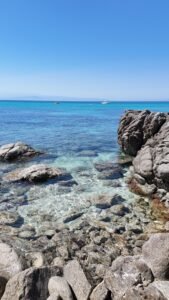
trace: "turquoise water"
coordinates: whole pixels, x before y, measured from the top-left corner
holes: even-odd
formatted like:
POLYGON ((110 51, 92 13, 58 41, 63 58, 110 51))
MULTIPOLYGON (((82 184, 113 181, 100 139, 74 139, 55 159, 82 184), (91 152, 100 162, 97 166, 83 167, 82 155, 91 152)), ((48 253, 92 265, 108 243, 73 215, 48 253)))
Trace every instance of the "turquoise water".
MULTIPOLYGON (((22 203, 17 206, 8 202, 0 206, 0 210, 8 209, 17 210, 23 218, 25 223, 33 224, 39 227, 49 215, 52 221, 61 220, 64 216, 72 212, 83 211, 85 216, 92 218, 97 214, 96 210, 90 205, 89 198, 96 194, 107 194, 117 192, 123 196, 128 201, 133 201, 135 196, 129 192, 124 180, 120 180, 121 187, 114 188, 110 186, 106 186, 104 181, 98 179, 97 172, 94 167, 94 162, 116 161, 120 151, 117 142, 117 131, 119 120, 126 109, 149 109, 153 111, 161 111, 165 112, 169 111, 169 102, 117 102, 105 104, 98 102, 62 102, 59 104, 52 102, 6 101, 0 101, 0 144, 10 143, 16 141, 22 141, 31 145, 37 149, 45 151, 46 155, 41 157, 41 161, 57 167, 65 167, 72 175, 79 185, 70 188, 60 189, 57 184, 51 185, 33 186, 26 192, 25 196, 27 201, 26 205, 22 203)), ((16 187, 14 187, 9 193, 15 194, 16 187)), ((32 164, 32 162, 27 162, 26 164, 32 164)), ((1 171, 4 167, 2 164, 1 171)))

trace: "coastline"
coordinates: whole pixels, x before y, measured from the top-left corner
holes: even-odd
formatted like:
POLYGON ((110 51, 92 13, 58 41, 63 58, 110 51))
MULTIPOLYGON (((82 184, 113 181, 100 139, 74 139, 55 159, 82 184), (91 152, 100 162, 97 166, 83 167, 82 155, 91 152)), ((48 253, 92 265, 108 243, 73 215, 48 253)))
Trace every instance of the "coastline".
MULTIPOLYGON (((26 224, 20 214, 21 210, 5 212, 1 211, 1 233, 0 237, 1 241, 0 247, 7 258, 7 251, 14 251, 10 268, 16 267, 16 271, 9 276, 2 272, 2 295, 5 288, 3 299, 17 300, 16 295, 13 289, 15 281, 21 280, 19 276, 23 276, 23 280, 27 280, 28 273, 31 279, 34 272, 43 272, 44 279, 40 281, 40 285, 45 284, 45 289, 40 288, 41 300, 46 300, 48 293, 55 293, 58 280, 65 280, 70 284, 78 300, 88 299, 89 295, 91 300, 113 299, 114 295, 118 299, 134 299, 132 293, 149 295, 153 291, 154 295, 163 292, 159 286, 154 287, 154 280, 162 280, 155 272, 153 259, 166 259, 164 255, 152 259, 153 255, 147 260, 146 247, 151 247, 151 243, 158 243, 159 248, 161 239, 164 239, 163 244, 167 241, 169 228, 168 224, 169 218, 168 210, 155 194, 133 195, 133 201, 126 202, 125 195, 120 195, 120 190, 124 186, 126 192, 131 179, 131 157, 120 155, 118 162, 107 161, 94 164, 97 180, 111 187, 110 192, 105 195, 104 190, 90 195, 84 208, 70 211, 60 219, 54 219, 50 213, 42 214, 38 224, 43 224, 39 228, 30 223, 26 224), (141 281, 142 287, 140 291, 140 284, 133 289, 133 282, 128 290, 116 286, 116 281, 113 275, 113 269, 119 277, 119 268, 126 266, 126 272, 132 268, 138 268, 135 276, 144 276, 138 267, 142 258, 149 274, 148 282, 141 281), (78 291, 67 269, 73 274, 79 283, 78 291), (47 286, 50 278, 55 278, 51 288, 47 286), (82 275, 83 281, 79 278, 78 271, 82 275), (86 295, 83 291, 84 283, 86 287, 86 295), (151 200, 152 196, 157 200, 151 200), (5 284, 9 280, 6 289, 5 284), (60 277, 51 277, 56 275, 60 277)), ((79 178, 61 168, 47 165, 35 161, 33 157, 40 157, 40 162, 46 154, 21 143, 7 145, 0 148, 1 167, 4 162, 9 166, 2 177, 1 189, 11 188, 17 192, 14 196, 14 206, 19 208, 23 200, 22 207, 27 207, 29 199, 24 199, 24 194, 33 189, 36 195, 42 189, 40 196, 41 201, 46 188, 55 189, 56 185, 60 190, 60 201, 62 201, 62 193, 70 193, 70 187, 76 190, 78 202, 79 184, 79 178), (28 168, 24 165, 29 161, 28 168)), ((0 262, 4 270, 10 270, 8 261, 3 261, 3 255, 0 262)), ((125 127, 119 126, 119 139, 125 137, 125 127)), ((91 173, 87 175, 86 170, 78 170, 82 175, 90 179, 91 173)), ((33 283, 26 283, 26 288, 31 291, 33 287, 33 283)), ((8 195, 2 202, 13 201, 8 195)), ((165 123, 166 119, 159 122, 159 129, 165 123)), ((94 152, 87 151, 87 155, 95 156, 94 152)), ((134 124, 140 124, 136 116, 137 122, 130 120, 134 124)), ((127 130, 130 130, 129 121, 127 126, 127 130)), ((130 134, 135 133, 135 126, 130 134)), ((24 283, 20 288, 25 290, 24 283)), ((153 128, 149 122, 150 127, 154 134, 153 128)), ((70 290, 68 297, 72 298, 70 290)), ((122 125, 125 119, 125 115, 122 120, 122 125)), ((168 280, 164 275, 162 279, 168 280)), ((124 279, 123 285, 127 284, 124 279)), ((166 114, 161 115, 166 118, 166 114)), ((156 131, 160 130, 156 127, 156 131)), ((139 127, 141 131, 143 127, 139 127)), ((40 216, 40 209, 38 215, 40 216)))

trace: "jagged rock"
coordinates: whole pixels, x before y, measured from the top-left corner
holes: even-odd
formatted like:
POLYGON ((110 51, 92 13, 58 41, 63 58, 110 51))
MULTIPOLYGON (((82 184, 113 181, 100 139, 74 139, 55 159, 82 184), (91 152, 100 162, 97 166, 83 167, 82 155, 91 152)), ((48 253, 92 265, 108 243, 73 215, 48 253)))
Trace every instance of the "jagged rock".
POLYGON ((4 177, 5 181, 14 182, 21 181, 34 182, 34 183, 43 182, 52 179, 58 179, 58 180, 71 177, 72 176, 65 171, 65 170, 57 168, 53 168, 43 164, 36 164, 38 165, 33 165, 30 167, 29 167, 22 169, 18 169, 9 173, 4 177))
POLYGON ((20 260, 15 250, 8 245, 4 243, 0 243, 0 277, 4 278, 8 280, 16 274, 22 271, 22 265, 20 260))
POLYGON ((143 258, 147 264, 151 269, 155 278, 161 280, 169 280, 169 233, 158 233, 151 235, 150 239, 144 244, 142 250, 143 258))
POLYGON ((21 142, 16 142, 18 143, 13 143, 1 146, 0 149, 0 161, 11 161, 15 160, 26 159, 36 155, 41 154, 41 152, 39 152, 34 149, 28 145, 21 142))
POLYGON ((161 294, 161 291, 151 284, 146 288, 137 287, 133 287, 133 288, 127 290, 127 291, 123 297, 118 299, 119 300, 146 300, 144 299, 151 300, 168 300, 169 298, 166 298, 162 292, 161 294))
POLYGON ((64 268, 64 276, 67 281, 71 287, 75 295, 78 300, 88 300, 92 288, 85 275, 81 266, 77 260, 71 260, 64 268))
POLYGON ((123 117, 120 123, 119 128, 119 142, 121 146, 123 151, 127 153, 132 152, 132 155, 136 156, 133 161, 134 171, 135 175, 134 176, 137 181, 141 183, 136 176, 140 175, 148 184, 155 184, 157 188, 162 189, 169 191, 169 124, 169 115, 162 113, 151 113, 148 111, 128 111, 123 117))
POLYGON ((48 286, 49 294, 52 295, 54 293, 58 294, 63 300, 73 300, 73 296, 70 288, 67 282, 63 277, 55 276, 56 277, 51 277, 49 281, 48 286))
POLYGON ((17 274, 8 281, 4 294, 1 300, 46 300, 49 295, 48 290, 48 282, 51 277, 56 275, 60 275, 60 271, 61 270, 56 267, 44 267, 40 268, 30 268, 17 274))
POLYGON ((128 110, 125 114, 121 119, 119 126, 118 133, 118 141, 125 153, 130 155, 135 156, 137 153, 145 143, 150 137, 154 136, 155 133, 157 133, 166 120, 166 114, 162 113, 151 113, 151 112, 147 110, 143 111, 138 111, 128 110))
POLYGON ((145 263, 145 262, 141 260, 139 256, 126 256, 124 257, 120 256, 113 262, 111 268, 107 271, 105 276, 104 279, 107 289, 111 291, 114 297, 114 300, 118 299, 122 299, 122 297, 127 291, 129 289, 137 285, 141 284, 146 286, 148 284, 153 280, 152 272, 151 271, 145 263))
POLYGON ((95 287, 90 296, 90 300, 106 300, 109 292, 105 286, 105 284, 103 280, 100 284, 95 287))

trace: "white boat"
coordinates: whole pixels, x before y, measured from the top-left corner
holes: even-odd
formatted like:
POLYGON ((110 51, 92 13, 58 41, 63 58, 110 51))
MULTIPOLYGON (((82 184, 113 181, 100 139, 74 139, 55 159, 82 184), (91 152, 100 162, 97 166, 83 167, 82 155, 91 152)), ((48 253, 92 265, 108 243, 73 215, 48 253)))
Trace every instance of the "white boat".
POLYGON ((101 104, 108 104, 110 102, 106 101, 102 101, 104 102, 101 102, 101 104))

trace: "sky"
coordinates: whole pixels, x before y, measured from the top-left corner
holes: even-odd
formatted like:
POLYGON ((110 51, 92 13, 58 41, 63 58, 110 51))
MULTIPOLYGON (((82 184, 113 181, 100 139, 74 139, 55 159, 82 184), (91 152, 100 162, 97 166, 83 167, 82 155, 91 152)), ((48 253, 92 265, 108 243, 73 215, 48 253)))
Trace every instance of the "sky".
POLYGON ((0 0, 0 99, 55 99, 59 97, 83 99, 137 100, 169 100, 169 0, 164 0, 0 0))

